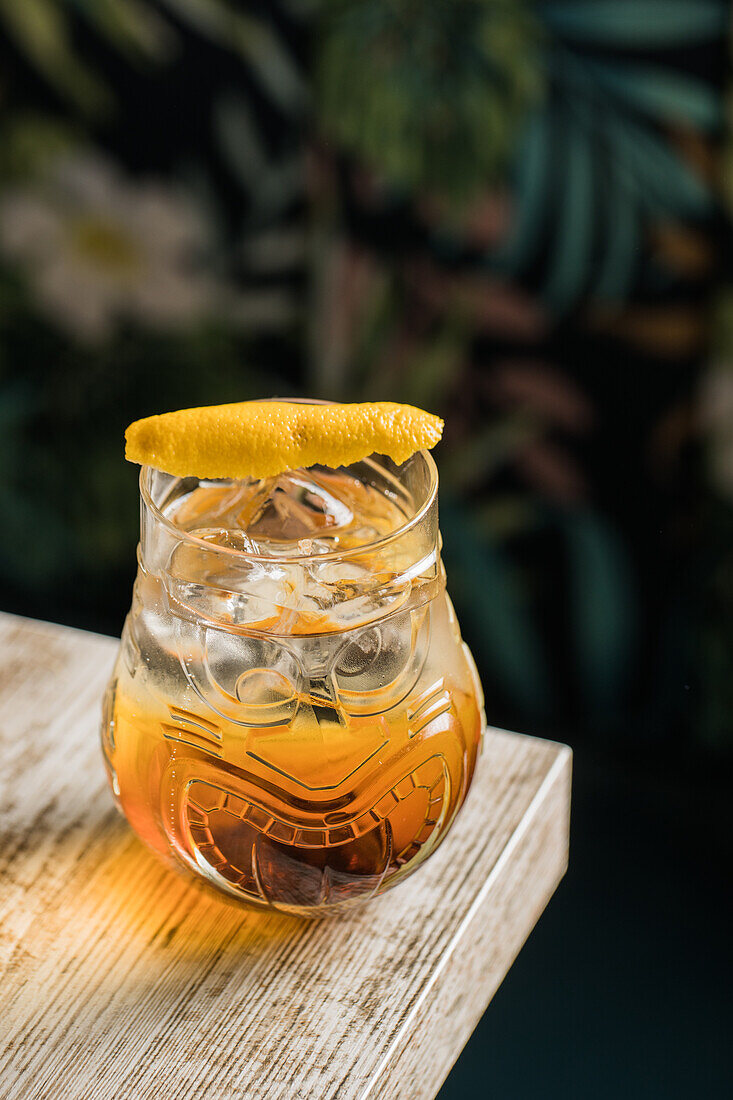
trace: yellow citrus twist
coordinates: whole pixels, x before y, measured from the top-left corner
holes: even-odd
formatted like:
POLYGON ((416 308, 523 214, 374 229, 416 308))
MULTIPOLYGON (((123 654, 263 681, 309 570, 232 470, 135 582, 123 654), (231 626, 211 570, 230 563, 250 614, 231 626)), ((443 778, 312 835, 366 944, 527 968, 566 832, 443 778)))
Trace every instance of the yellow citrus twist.
POLYGON ((126 458, 133 462, 149 465, 173 475, 212 478, 272 477, 287 470, 317 465, 336 467, 352 464, 374 453, 387 455, 400 464, 420 449, 433 447, 442 437, 443 421, 438 417, 412 406, 389 402, 346 404, 312 404, 276 400, 247 402, 187 409, 148 417, 130 424, 126 432, 126 458))

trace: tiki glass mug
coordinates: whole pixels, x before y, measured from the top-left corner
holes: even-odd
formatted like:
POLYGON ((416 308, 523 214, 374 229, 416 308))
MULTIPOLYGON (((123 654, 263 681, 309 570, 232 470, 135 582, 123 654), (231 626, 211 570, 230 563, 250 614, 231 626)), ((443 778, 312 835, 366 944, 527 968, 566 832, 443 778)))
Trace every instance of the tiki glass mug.
POLYGON ((242 903, 313 916, 327 915, 378 894, 411 874, 440 844, 466 795, 480 748, 483 715, 480 683, 447 595, 439 548, 436 467, 429 453, 421 450, 400 466, 376 455, 338 471, 319 466, 264 480, 214 481, 175 477, 144 466, 141 472, 141 531, 138 575, 116 665, 105 699, 102 741, 108 776, 119 807, 142 840, 178 870, 184 869, 242 903))

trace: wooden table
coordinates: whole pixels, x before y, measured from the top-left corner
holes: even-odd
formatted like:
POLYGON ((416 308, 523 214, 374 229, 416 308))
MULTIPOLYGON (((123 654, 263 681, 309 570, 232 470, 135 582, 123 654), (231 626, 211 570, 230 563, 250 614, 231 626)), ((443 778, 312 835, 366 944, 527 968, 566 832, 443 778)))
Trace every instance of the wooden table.
POLYGON ((229 1098, 303 1100, 393 1097, 405 1100, 434 1096, 563 874, 567 858, 571 752, 556 744, 490 729, 472 791, 447 840, 431 860, 406 884, 343 919, 317 922, 240 910, 220 902, 163 868, 142 846, 115 810, 107 790, 97 740, 101 695, 115 654, 115 640, 0 614, 0 1097, 22 1100, 185 1100, 229 1098))

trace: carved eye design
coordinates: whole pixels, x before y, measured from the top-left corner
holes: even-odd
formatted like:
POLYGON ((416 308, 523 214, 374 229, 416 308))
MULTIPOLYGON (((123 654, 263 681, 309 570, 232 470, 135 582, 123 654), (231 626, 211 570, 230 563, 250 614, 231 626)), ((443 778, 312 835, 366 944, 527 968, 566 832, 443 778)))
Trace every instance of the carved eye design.
POLYGON ((294 654, 278 640, 242 634, 236 634, 182 621, 178 625, 178 644, 180 660, 190 685, 211 709, 235 723, 244 726, 268 726, 289 724, 295 715, 302 678, 298 662, 294 654))
POLYGON ((348 713, 363 716, 380 713, 402 701, 415 685, 424 664, 429 633, 429 607, 401 613, 353 634, 337 655, 333 668, 333 677, 340 703, 348 713))

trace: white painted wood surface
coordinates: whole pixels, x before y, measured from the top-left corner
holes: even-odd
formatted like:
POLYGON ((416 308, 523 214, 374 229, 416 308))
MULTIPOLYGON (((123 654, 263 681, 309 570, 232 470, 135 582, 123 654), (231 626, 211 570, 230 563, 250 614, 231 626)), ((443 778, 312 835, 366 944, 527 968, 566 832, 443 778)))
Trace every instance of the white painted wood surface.
POLYGON ((564 746, 491 730, 469 798, 440 850, 410 881, 341 920, 313 922, 231 908, 166 870, 147 852, 115 811, 106 787, 98 745, 100 701, 116 648, 114 640, 0 614, 0 1097, 16 1100, 137 1100, 383 1098, 416 1100, 434 1096, 564 872, 567 856, 571 753, 564 746))

